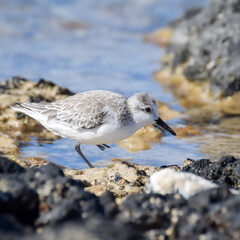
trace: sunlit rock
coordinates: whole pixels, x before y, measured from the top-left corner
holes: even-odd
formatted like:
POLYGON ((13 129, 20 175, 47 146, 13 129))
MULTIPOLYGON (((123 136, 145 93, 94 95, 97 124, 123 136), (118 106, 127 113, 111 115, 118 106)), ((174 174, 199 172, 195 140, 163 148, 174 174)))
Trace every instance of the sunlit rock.
POLYGON ((163 195, 175 193, 179 193, 180 194, 186 199, 197 193, 207 189, 216 188, 218 185, 211 182, 210 181, 203 178, 190 173, 183 172, 179 172, 172 169, 167 168, 160 171, 156 172, 151 175, 148 183, 147 183, 145 191, 148 193, 158 193, 163 195))
POLYGON ((197 129, 190 125, 185 126, 187 127, 178 127, 174 128, 174 130, 176 133, 178 138, 184 137, 195 136, 199 136, 201 133, 199 129, 197 129))
POLYGON ((68 169, 64 169, 65 175, 70 176, 76 180, 80 180, 84 183, 86 187, 85 189, 98 195, 99 195, 106 191, 110 191, 113 192, 116 198, 117 202, 121 201, 128 195, 132 193, 138 192, 142 192, 143 188, 149 177, 152 173, 158 169, 157 167, 140 165, 131 163, 121 160, 116 159, 114 164, 109 167, 96 168, 80 170, 68 169))
POLYGON ((16 154, 18 150, 18 146, 17 142, 13 138, 8 135, 1 132, 0 133, 0 152, 6 154, 16 154))
POLYGON ((149 125, 144 127, 139 130, 133 135, 128 138, 118 142, 116 143, 121 147, 122 147, 130 152, 137 152, 141 150, 145 150, 150 149, 153 143, 158 143, 160 140, 162 136, 162 132, 154 127, 153 125, 149 125))
POLYGON ((218 0, 220 1, 212 1, 206 8, 189 11, 182 17, 167 27, 155 32, 148 37, 148 40, 159 44, 163 46, 167 45, 166 50, 166 55, 163 59, 162 69, 155 74, 155 79, 172 90, 174 94, 179 100, 181 106, 188 108, 200 108, 211 105, 214 117, 216 110, 225 115, 240 115, 239 95, 240 85, 239 56, 240 58, 239 37, 240 21, 238 12, 239 12, 238 2, 234 0, 230 1, 218 0))
POLYGON ((154 44, 159 44, 161 46, 165 46, 169 44, 171 40, 173 33, 173 29, 168 27, 161 29, 149 34, 147 34, 144 36, 144 40, 147 42, 156 43, 154 44))

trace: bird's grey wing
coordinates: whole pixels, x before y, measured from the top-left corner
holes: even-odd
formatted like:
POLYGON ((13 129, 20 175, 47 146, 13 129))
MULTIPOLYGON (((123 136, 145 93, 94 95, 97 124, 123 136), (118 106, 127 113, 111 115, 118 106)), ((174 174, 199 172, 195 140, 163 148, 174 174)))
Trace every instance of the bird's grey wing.
POLYGON ((47 121, 56 121, 67 124, 69 126, 75 129, 83 128, 86 129, 91 129, 100 126, 104 123, 104 119, 107 113, 107 112, 103 110, 104 106, 103 102, 99 101, 92 96, 87 96, 84 94, 77 94, 75 96, 46 105, 45 106, 45 110, 41 113, 47 115, 47 121))

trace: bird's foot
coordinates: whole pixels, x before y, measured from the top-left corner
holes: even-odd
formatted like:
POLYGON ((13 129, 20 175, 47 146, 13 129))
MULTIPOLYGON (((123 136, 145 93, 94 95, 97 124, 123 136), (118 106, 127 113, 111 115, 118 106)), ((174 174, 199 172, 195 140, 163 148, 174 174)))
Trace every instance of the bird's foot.
POLYGON ((102 145, 97 145, 97 147, 103 151, 104 151, 108 148, 112 148, 111 147, 105 144, 100 144, 102 145))

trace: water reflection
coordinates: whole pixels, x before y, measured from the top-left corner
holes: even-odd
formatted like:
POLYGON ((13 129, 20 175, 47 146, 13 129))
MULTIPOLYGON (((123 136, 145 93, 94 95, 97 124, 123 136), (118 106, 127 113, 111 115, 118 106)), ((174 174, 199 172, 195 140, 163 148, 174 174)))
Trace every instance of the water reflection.
POLYGON ((197 139, 197 141, 201 144, 200 147, 200 151, 207 154, 211 159, 215 160, 220 158, 221 156, 226 155, 233 155, 236 157, 240 157, 240 116, 235 116, 237 117, 226 117, 220 120, 221 121, 217 124, 210 124, 205 126, 205 133, 202 138, 197 139))

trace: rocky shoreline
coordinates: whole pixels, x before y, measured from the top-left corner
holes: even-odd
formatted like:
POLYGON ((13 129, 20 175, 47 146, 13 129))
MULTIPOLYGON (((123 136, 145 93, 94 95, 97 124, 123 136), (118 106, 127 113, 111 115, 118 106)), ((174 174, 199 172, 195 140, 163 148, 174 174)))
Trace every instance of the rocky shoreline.
POLYGON ((165 51, 165 56, 162 60, 162 68, 155 73, 155 80, 170 88, 183 107, 191 109, 196 108, 208 112, 211 110, 211 118, 224 115, 240 115, 240 74, 239 67, 240 45, 240 13, 238 0, 212 0, 209 5, 202 9, 191 9, 182 17, 167 27, 147 36, 145 40, 157 43, 164 47, 165 51))
MULTIPOLYGON (((134 164, 130 162, 114 159, 108 167, 81 170, 64 168, 37 157, 24 158, 18 153, 22 141, 28 141, 31 136, 41 137, 53 140, 58 138, 43 128, 39 123, 24 115, 15 112, 8 107, 19 101, 26 102, 53 101, 67 97, 74 93, 51 82, 41 79, 36 83, 21 77, 14 77, 0 84, 0 232, 1 240, 11 240, 70 239, 74 240, 97 239, 145 239, 149 240, 224 239, 240 239, 240 158, 232 156, 224 156, 215 161, 204 159, 197 160, 187 159, 179 166, 175 165, 157 167, 134 164)), ((156 80, 169 87, 178 99, 181 105, 188 109, 185 114, 192 121, 210 122, 222 119, 220 127, 230 126, 234 130, 238 129, 238 121, 234 124, 222 116, 240 115, 239 94, 239 42, 240 30, 239 0, 214 0, 210 5, 202 10, 196 9, 190 11, 170 26, 146 37, 150 40, 165 46, 166 54, 163 60, 163 68, 155 74, 156 80)), ((142 129, 128 139, 117 143, 132 152, 151 148, 152 144, 161 140, 163 134, 151 125, 142 129)), ((175 127, 178 137, 201 136, 201 128, 189 125, 185 127, 175 127)), ((182 117, 181 113, 159 102, 160 116, 165 120, 182 117)))
MULTIPOLYGON (((95 182, 88 183, 85 176, 81 177, 81 172, 76 180, 66 176, 61 168, 51 163, 37 167, 25 168, 4 157, 0 157, 0 231, 1 239, 52 239, 152 239, 199 239, 200 235, 204 239, 240 239, 240 231, 239 213, 240 205, 239 183, 240 175, 240 159, 227 156, 214 163, 207 159, 195 161, 190 159, 186 160, 181 168, 176 166, 151 169, 153 173, 148 181, 149 176, 148 167, 125 162, 117 163, 118 167, 114 168, 109 167, 104 169, 109 178, 104 181, 108 182, 109 189, 107 188, 98 196, 88 191, 89 185, 101 185, 97 179, 102 179, 99 174, 95 176, 95 182), (110 186, 118 187, 117 192, 122 192, 121 186, 125 186, 125 197, 123 201, 117 203, 114 194, 110 186), (129 180, 130 176, 134 175, 132 168, 136 170, 135 175, 142 180, 129 180), (119 172, 120 166, 125 166, 124 176, 119 172), (141 185, 135 193, 131 189, 135 185, 141 185), (158 178, 153 179, 154 173, 158 178), (125 173, 132 173, 127 177, 125 173)), ((102 168, 96 170, 91 169, 86 173, 90 178, 102 168)))
MULTIPOLYGON (((57 100, 73 93, 66 89, 60 91, 58 86, 53 83, 43 80, 35 83, 22 78, 13 78, 1 84, 3 90, 0 98, 9 100, 1 106, 1 127, 0 144, 1 148, 0 161, 0 234, 2 240, 23 239, 114 239, 199 239, 199 236, 206 239, 240 239, 240 224, 238 220, 240 197, 239 193, 240 165, 240 159, 232 156, 223 157, 217 161, 211 162, 208 158, 196 161, 191 159, 184 161, 181 167, 176 165, 156 167, 140 165, 116 159, 107 167, 80 170, 63 168, 36 157, 26 158, 21 157, 19 153, 19 141, 23 140, 27 141, 33 134, 54 140, 56 137, 42 128, 37 122, 25 116, 20 116, 8 107, 18 101, 30 101, 34 94, 34 101, 42 101, 41 95, 46 92, 44 100, 57 100)), ((128 140, 118 144, 133 150, 151 147, 151 142, 160 140, 162 134, 151 126, 147 126, 128 140), (131 147, 141 138, 146 140, 137 147, 131 147)), ((200 131, 191 126, 174 128, 179 137, 199 135, 200 131)), ((163 104, 158 103, 161 110, 162 117, 167 120, 181 115, 163 104)))
MULTIPOLYGON (((75 94, 68 89, 61 87, 50 81, 40 79, 37 83, 21 77, 14 77, 0 83, 0 152, 13 160, 22 166, 25 167, 48 163, 43 159, 32 156, 34 157, 25 158, 21 157, 18 151, 20 143, 29 141, 31 137, 44 138, 50 141, 60 138, 42 127, 40 123, 22 113, 18 113, 9 107, 17 102, 27 102, 56 101, 75 94)), ((151 125, 148 125, 129 138, 119 142, 117 144, 131 152, 134 152, 142 150, 150 149, 153 143, 158 143, 164 134, 151 125)), ((172 109, 166 105, 159 102, 157 102, 159 109, 159 115, 166 121, 176 118, 180 116, 180 112, 172 109)), ((184 136, 189 134, 189 128, 181 129, 176 128, 175 130, 178 134, 179 137, 184 136)))

